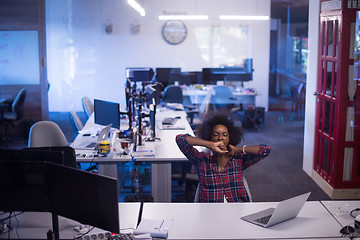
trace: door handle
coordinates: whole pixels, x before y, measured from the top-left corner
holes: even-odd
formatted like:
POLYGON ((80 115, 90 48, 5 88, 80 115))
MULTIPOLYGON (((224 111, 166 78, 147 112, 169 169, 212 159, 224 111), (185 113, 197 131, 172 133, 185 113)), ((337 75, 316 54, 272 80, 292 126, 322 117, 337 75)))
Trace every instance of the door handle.
POLYGON ((314 92, 313 95, 315 96, 319 96, 319 92, 314 92))

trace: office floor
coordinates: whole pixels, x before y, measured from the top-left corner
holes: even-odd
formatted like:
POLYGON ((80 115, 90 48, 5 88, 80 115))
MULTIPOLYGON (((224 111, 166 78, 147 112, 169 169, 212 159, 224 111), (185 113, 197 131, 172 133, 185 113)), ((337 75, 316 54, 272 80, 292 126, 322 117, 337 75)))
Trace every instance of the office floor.
MULTIPOLYGON (((246 145, 259 144, 261 143, 266 144, 272 148, 272 152, 267 158, 246 170, 245 173, 252 195, 253 201, 279 201, 306 192, 311 191, 310 200, 322 200, 331 199, 322 190, 302 169, 303 134, 304 122, 295 119, 293 115, 287 111, 270 111, 265 113, 265 118, 264 123, 260 125, 260 130, 254 129, 245 129, 244 134, 244 142, 246 145)), ((173 202, 183 202, 190 201, 194 193, 195 183, 191 184, 179 184, 178 180, 174 178, 172 190, 173 194, 172 199, 173 202)), ((49 116, 50 120, 56 122, 64 132, 69 142, 73 140, 74 134, 68 113, 51 112, 49 116)), ((9 142, 9 148, 16 148, 27 147, 23 139, 12 139, 9 142)), ((131 188, 127 187, 126 189, 120 189, 122 192, 122 198, 126 194, 131 194, 131 188)), ((78 113, 83 122, 85 121, 84 113, 78 113)), ((129 171, 127 167, 118 169, 126 169, 121 171, 129 171)), ((149 189, 144 185, 143 190, 149 189)))

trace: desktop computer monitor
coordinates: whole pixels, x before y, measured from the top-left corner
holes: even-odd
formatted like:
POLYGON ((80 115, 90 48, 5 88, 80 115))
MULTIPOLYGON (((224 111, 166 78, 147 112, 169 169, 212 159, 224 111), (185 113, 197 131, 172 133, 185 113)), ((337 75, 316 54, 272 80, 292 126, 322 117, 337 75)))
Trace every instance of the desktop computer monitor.
POLYGON ((100 100, 98 99, 94 99, 94 123, 106 126, 110 124, 112 124, 112 128, 120 129, 120 104, 118 103, 100 100))
POLYGON ((250 81, 252 80, 253 70, 252 59, 245 59, 244 66, 226 66, 218 68, 203 68, 202 70, 202 74, 203 84, 207 85, 209 84, 213 85, 217 84, 218 81, 231 82, 239 82, 243 85, 243 82, 250 81))
POLYGON ((115 233, 119 233, 118 192, 117 180, 115 179, 52 163, 48 162, 32 161, 19 161, 11 159, 5 160, 0 160, 0 183, 1 195, 6 197, 0 197, 0 211, 8 212, 23 211, 46 212, 72 219, 81 223, 86 224, 106 230, 115 233))
POLYGON ((49 198, 51 202, 51 212, 77 221, 115 233, 119 233, 118 191, 118 184, 117 179, 80 170, 52 164, 47 165, 48 174, 51 176, 48 180, 48 186, 52 189, 49 193, 49 198))
POLYGON ((164 89, 166 86, 175 84, 175 82, 179 82, 180 83, 182 78, 181 75, 181 68, 156 68, 156 78, 157 82, 159 82, 163 85, 164 89))
POLYGON ((202 84, 207 85, 216 85, 217 81, 221 81, 224 80, 220 78, 215 76, 212 72, 213 72, 213 68, 202 68, 202 84))
POLYGON ((0 161, 6 161, 10 159, 14 161, 45 162, 52 162, 57 164, 70 166, 76 168, 76 160, 74 155, 74 159, 67 159, 64 152, 63 148, 68 148, 74 150, 70 147, 61 147, 57 148, 57 147, 52 148, 34 148, 16 149, 0 148, 0 161))
POLYGON ((126 78, 133 82, 147 82, 151 81, 154 75, 154 72, 152 68, 145 68, 147 67, 142 68, 128 67, 130 68, 126 68, 126 78))

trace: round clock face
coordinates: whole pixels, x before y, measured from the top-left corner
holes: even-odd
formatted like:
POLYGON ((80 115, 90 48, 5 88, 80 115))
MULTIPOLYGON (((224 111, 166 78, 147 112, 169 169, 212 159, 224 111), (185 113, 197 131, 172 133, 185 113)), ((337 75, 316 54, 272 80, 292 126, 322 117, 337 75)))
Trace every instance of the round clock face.
POLYGON ((162 35, 165 41, 169 43, 174 45, 179 44, 184 41, 187 35, 187 29, 185 25, 182 21, 176 20, 170 20, 165 23, 162 29, 162 35))

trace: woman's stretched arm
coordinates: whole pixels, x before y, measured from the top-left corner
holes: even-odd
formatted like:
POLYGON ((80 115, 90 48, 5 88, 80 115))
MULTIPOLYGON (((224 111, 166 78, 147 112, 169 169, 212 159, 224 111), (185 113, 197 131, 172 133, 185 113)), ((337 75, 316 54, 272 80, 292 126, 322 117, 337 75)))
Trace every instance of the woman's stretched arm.
POLYGON ((188 135, 186 137, 187 142, 191 145, 194 146, 199 146, 206 147, 218 153, 227 153, 228 151, 228 150, 224 144, 224 143, 220 141, 218 142, 209 141, 205 140, 195 137, 188 135))

